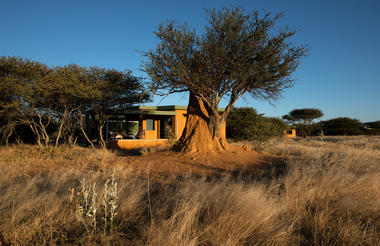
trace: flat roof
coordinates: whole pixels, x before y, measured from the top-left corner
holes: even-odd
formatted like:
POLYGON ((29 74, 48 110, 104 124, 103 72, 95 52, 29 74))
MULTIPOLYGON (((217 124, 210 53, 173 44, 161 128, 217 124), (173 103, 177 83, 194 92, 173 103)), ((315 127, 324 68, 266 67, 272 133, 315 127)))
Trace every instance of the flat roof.
POLYGON ((135 115, 166 115, 175 116, 176 114, 176 112, 174 111, 156 111, 140 110, 126 109, 124 110, 120 110, 109 112, 109 114, 116 115, 126 115, 130 114, 135 115))
MULTIPOLYGON (((133 114, 146 115, 176 115, 175 109, 176 110, 187 110, 187 106, 175 105, 155 106, 143 106, 139 105, 141 106, 136 106, 128 107, 124 109, 112 111, 113 110, 109 110, 108 109, 107 114, 118 115, 133 114)), ((224 108, 218 108, 219 113, 220 112, 224 112, 224 108)))
POLYGON ((142 110, 157 110, 161 111, 168 110, 187 110, 187 106, 173 105, 167 105, 163 106, 136 106, 131 108, 142 110))
MULTIPOLYGON (((187 110, 187 106, 177 105, 167 105, 163 106, 135 106, 134 108, 142 110, 160 110, 158 111, 167 110, 187 110)), ((218 108, 218 111, 223 111, 226 109, 224 108, 218 108)))

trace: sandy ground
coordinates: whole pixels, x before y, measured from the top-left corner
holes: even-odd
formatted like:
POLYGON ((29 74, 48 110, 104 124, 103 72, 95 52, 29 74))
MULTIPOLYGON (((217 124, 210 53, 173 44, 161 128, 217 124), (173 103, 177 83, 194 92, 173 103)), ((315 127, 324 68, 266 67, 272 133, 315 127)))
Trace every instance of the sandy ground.
POLYGON ((131 167, 137 171, 143 173, 150 173, 150 175, 155 176, 167 177, 196 175, 194 176, 207 175, 225 175, 241 173, 242 172, 254 172, 258 170, 274 168, 285 163, 283 158, 265 154, 260 154, 248 148, 244 148, 235 146, 231 146, 229 150, 219 153, 208 153, 191 155, 169 151, 159 151, 152 153, 147 153, 140 156, 131 156, 121 152, 114 152, 119 155, 118 162, 119 164, 131 167))

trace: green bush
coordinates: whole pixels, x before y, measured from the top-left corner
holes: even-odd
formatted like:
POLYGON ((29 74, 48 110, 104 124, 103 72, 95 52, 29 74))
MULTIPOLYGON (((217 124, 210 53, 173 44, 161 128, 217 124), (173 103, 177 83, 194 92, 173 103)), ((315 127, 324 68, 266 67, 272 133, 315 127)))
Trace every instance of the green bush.
POLYGON ((365 123, 365 127, 364 130, 367 135, 380 135, 380 121, 377 121, 373 122, 365 123))
POLYGON ((323 130, 326 135, 359 135, 364 133, 361 129, 363 125, 359 120, 346 117, 338 117, 340 118, 331 119, 326 121, 322 121, 321 123, 323 130))
POLYGON ((282 120, 278 118, 270 117, 265 117, 261 114, 257 114, 256 110, 252 108, 235 108, 228 114, 226 129, 227 137, 236 140, 243 140, 252 141, 255 149, 259 150, 264 142, 274 137, 283 135, 283 131, 288 127, 286 123, 282 120))

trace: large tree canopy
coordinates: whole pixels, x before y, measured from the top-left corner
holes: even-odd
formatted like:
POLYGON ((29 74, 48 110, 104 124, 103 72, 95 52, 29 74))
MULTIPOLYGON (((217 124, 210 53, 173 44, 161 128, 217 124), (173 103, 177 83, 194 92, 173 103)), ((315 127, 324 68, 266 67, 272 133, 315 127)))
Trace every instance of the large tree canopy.
POLYGON ((3 115, 1 115, 2 120, 0 128, 1 140, 7 144, 9 138, 14 132, 16 126, 24 124, 28 125, 37 136, 37 143, 41 145, 41 140, 47 145, 49 138, 47 129, 51 121, 51 109, 54 102, 50 96, 48 83, 52 70, 44 64, 26 59, 15 57, 0 57, 0 76, 1 102, 0 109, 3 115))
POLYGON ((286 28, 276 32, 273 28, 280 15, 272 17, 270 13, 261 16, 256 10, 247 14, 240 8, 207 11, 208 23, 203 33, 199 34, 186 24, 177 25, 173 22, 161 24, 155 34, 159 40, 158 48, 143 52, 148 61, 144 65, 144 69, 150 76, 152 80, 151 86, 159 94, 163 94, 190 91, 187 124, 178 145, 181 151, 202 151, 223 150, 227 145, 225 140, 220 134, 220 130, 235 102, 246 93, 254 97, 269 100, 276 100, 283 90, 291 86, 293 80, 290 76, 295 70, 306 51, 305 47, 292 45, 289 40, 295 35, 295 31, 290 31, 286 28), (227 106, 223 112, 218 112, 218 107, 222 99, 227 101, 227 106))
POLYGON ((92 143, 94 137, 98 138, 101 145, 105 148, 105 143, 103 139, 103 127, 106 120, 106 111, 149 101, 150 97, 146 94, 140 78, 133 76, 130 71, 120 71, 113 69, 107 69, 95 67, 86 68, 73 64, 60 67, 49 67, 41 63, 17 57, 0 57, 0 143, 7 143, 11 135, 15 133, 15 127, 20 124, 27 125, 35 135, 37 144, 48 147, 52 135, 55 137, 55 147, 62 137, 69 144, 73 144, 75 130, 81 129, 87 140, 92 143), (84 128, 84 118, 86 118, 87 130, 90 124, 98 131, 94 134, 87 135, 84 128), (56 134, 51 135, 49 129, 53 124, 58 128, 56 134))

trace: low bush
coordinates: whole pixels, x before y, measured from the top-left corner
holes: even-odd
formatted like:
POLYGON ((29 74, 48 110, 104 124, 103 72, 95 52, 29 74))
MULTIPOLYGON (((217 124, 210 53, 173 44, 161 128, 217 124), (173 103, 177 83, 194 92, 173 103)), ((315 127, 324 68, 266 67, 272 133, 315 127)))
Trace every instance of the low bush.
POLYGON ((268 117, 264 117, 263 115, 257 114, 256 110, 252 108, 234 108, 228 116, 226 126, 226 133, 228 138, 235 140, 246 140, 251 142, 255 150, 262 150, 263 146, 263 143, 274 137, 284 136, 284 130, 288 127, 284 121, 278 118, 268 117))
POLYGON ((363 134, 362 127, 363 129, 363 125, 359 120, 346 117, 341 117, 333 119, 332 119, 325 121, 320 122, 320 124, 324 132, 324 134, 329 135, 342 135, 346 136, 353 135, 358 135, 363 134))

